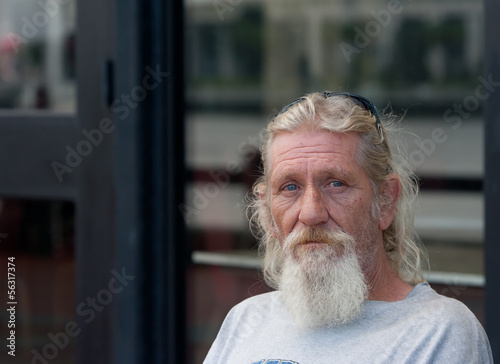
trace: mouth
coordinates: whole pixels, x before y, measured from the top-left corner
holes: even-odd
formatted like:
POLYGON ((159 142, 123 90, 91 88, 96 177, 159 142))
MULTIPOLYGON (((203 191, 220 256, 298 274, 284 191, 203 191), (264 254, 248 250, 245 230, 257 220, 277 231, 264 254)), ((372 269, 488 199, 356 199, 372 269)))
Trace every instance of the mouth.
POLYGON ((319 241, 308 241, 300 244, 298 245, 301 246, 311 248, 324 246, 326 243, 319 241))
POLYGON ((325 244, 324 242, 316 241, 308 241, 303 244, 310 245, 321 244, 325 244))

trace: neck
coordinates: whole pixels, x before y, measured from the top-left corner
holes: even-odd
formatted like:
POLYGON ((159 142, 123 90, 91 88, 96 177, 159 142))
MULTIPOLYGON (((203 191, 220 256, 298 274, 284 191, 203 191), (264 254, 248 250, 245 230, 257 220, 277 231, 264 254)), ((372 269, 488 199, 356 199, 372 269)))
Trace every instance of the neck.
POLYGON ((410 292, 413 288, 412 286, 401 279, 394 271, 390 263, 381 242, 378 250, 377 249, 375 266, 373 272, 367 280, 369 285, 369 300, 384 301, 391 302, 403 300, 410 292))

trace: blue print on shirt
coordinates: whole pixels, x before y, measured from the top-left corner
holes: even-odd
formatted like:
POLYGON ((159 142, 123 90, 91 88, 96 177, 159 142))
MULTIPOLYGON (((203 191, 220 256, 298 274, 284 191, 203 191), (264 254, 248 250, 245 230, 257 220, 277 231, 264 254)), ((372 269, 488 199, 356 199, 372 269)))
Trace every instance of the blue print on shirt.
POLYGON ((281 359, 265 359, 255 362, 251 363, 253 364, 301 364, 299 363, 294 361, 281 359))

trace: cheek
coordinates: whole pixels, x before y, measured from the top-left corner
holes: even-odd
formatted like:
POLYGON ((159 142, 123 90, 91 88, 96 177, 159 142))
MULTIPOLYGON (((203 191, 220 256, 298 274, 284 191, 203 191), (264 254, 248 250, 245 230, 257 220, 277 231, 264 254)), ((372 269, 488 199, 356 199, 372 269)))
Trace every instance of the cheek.
POLYGON ((280 232, 286 235, 290 232, 294 225, 294 221, 296 221, 297 214, 293 206, 293 204, 285 203, 281 201, 273 201, 271 211, 276 226, 280 232))
POLYGON ((371 205, 368 200, 361 197, 358 197, 345 207, 344 212, 344 222, 348 225, 352 232, 357 231, 359 227, 363 226, 368 222, 372 220, 371 205))
POLYGON ((359 209, 357 209, 356 216, 358 217, 354 222, 355 225, 353 226, 355 233, 357 239, 361 246, 359 247, 362 249, 370 249, 371 252, 372 241, 376 240, 378 232, 378 222, 374 218, 372 212, 371 203, 366 203, 366 202, 359 205, 359 209))
POLYGON ((359 198, 358 198, 355 204, 356 207, 359 211, 361 213, 365 212, 366 213, 370 212, 371 208, 370 204, 368 200, 369 199, 359 198))

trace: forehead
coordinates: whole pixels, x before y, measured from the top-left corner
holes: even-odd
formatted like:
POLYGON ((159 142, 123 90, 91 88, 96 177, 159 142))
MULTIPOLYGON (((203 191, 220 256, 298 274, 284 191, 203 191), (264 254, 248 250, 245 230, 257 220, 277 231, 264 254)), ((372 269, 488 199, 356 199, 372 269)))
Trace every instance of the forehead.
POLYGON ((302 132, 284 132, 276 136, 270 147, 269 154, 269 159, 271 170, 275 170, 276 166, 282 168, 286 166, 304 162, 315 161, 335 164, 341 167, 350 167, 355 169, 360 168, 358 161, 358 151, 359 137, 351 133, 338 133, 326 131, 310 132, 302 132))

